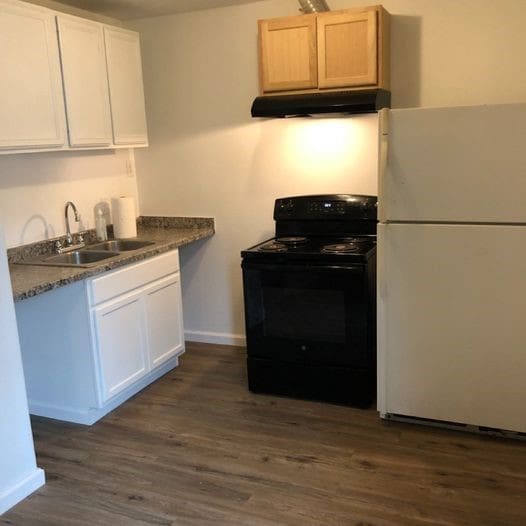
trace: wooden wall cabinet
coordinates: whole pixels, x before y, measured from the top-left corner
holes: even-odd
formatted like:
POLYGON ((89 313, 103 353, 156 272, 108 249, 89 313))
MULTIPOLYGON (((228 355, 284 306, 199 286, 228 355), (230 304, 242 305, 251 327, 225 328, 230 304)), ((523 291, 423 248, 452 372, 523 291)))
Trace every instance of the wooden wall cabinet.
POLYGON ((259 47, 261 92, 268 92, 294 90, 313 89, 317 87, 318 79, 317 72, 316 15, 302 15, 299 16, 259 21, 259 47))
POLYGON ((262 94, 320 91, 365 88, 376 88, 389 89, 389 15, 381 5, 340 11, 313 14, 259 21, 259 47, 260 89, 262 94))
POLYGON ((178 251, 174 250, 25 300, 15 303, 30 414, 90 425, 178 364, 178 356, 184 352, 184 339, 178 251))

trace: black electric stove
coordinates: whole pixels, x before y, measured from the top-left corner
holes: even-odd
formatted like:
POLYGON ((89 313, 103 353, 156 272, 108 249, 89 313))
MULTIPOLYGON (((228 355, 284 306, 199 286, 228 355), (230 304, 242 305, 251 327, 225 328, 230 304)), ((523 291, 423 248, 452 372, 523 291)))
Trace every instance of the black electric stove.
POLYGON ((373 196, 338 194, 280 198, 275 201, 276 236, 242 252, 249 389, 254 391, 336 402, 364 407, 370 405, 374 399, 376 371, 376 210, 377 198, 373 196))

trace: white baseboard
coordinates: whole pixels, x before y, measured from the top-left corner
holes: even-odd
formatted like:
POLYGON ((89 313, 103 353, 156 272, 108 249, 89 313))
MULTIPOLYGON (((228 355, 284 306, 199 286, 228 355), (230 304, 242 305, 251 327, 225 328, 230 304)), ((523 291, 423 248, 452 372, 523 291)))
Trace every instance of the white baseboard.
POLYGON ((39 468, 35 468, 35 470, 28 476, 0 494, 0 515, 1 515, 15 505, 45 484, 45 474, 43 470, 39 468))
POLYGON ((245 336, 240 334, 222 333, 203 331, 199 331, 185 330, 185 340, 203 343, 209 343, 226 345, 239 346, 243 347, 246 346, 246 340, 245 336))

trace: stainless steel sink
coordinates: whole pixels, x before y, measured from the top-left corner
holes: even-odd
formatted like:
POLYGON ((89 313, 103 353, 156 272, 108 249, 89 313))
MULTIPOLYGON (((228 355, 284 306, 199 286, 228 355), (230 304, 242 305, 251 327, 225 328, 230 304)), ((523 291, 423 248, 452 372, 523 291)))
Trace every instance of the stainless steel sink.
POLYGON ((133 239, 125 240, 110 240, 83 247, 69 252, 47 256, 43 256, 37 259, 33 259, 19 262, 17 263, 28 265, 53 266, 74 267, 90 267, 96 265, 102 261, 117 256, 122 252, 137 250, 155 244, 153 241, 133 239))
POLYGON ((86 250, 92 251, 99 250, 116 252, 131 251, 146 247, 154 244, 154 242, 145 240, 128 240, 125 239, 121 240, 110 240, 102 242, 86 247, 86 250))
POLYGON ((18 262, 21 264, 31 265, 50 266, 75 267, 89 267, 97 264, 105 260, 119 255, 119 252, 100 251, 76 250, 71 252, 49 256, 38 259, 28 260, 18 262))

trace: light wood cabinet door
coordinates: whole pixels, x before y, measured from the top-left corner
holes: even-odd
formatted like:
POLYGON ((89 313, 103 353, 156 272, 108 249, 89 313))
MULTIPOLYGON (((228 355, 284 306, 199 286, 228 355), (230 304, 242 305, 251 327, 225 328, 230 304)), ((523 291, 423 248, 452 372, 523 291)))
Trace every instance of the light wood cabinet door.
POLYGON ((59 148, 65 144, 65 126, 64 103, 62 92, 60 66, 54 16, 48 11, 25 3, 8 0, 0 0, 0 149, 9 150, 43 148, 59 148))
POLYGON ((260 85, 263 93, 269 92, 317 88, 316 32, 316 15, 303 15, 281 19, 259 20, 260 85))
POLYGON ((147 145, 148 141, 140 48, 139 35, 135 32, 113 27, 104 27, 108 78, 113 129, 113 140, 116 145, 147 145))
POLYGON ((141 291, 121 296, 115 300, 101 305, 93 310, 93 314, 97 355, 101 372, 100 379, 100 387, 102 403, 106 401, 133 383, 144 375, 148 369, 142 297, 141 291))
POLYGON ((171 357, 181 353, 184 348, 184 340, 181 295, 180 279, 179 272, 161 280, 146 291, 144 296, 150 365, 152 369, 160 365, 171 357))
POLYGON ((70 146, 109 146, 112 141, 111 121, 103 28, 101 24, 78 18, 60 15, 57 19, 68 125, 69 140, 70 146))
POLYGON ((378 36, 377 11, 369 10, 358 13, 326 13, 317 17, 318 67, 318 88, 332 88, 362 86, 375 86, 378 82, 378 36))

